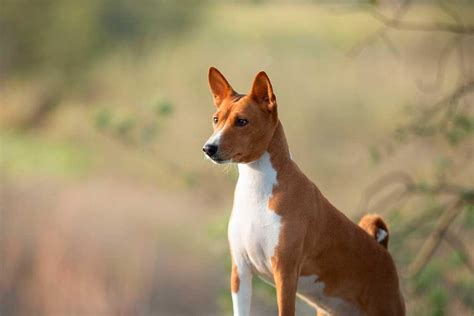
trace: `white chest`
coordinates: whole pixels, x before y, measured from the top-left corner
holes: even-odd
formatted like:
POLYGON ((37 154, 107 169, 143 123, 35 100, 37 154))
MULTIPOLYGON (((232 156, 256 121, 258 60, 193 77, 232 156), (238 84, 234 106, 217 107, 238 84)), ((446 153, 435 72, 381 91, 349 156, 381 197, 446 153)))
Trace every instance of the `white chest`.
POLYGON ((235 192, 233 209, 229 225, 228 234, 233 258, 239 264, 245 264, 265 279, 269 281, 273 281, 271 265, 271 259, 275 253, 275 249, 278 244, 281 222, 281 217, 273 210, 269 209, 268 203, 272 195, 273 188, 277 183, 277 175, 271 164, 269 153, 265 153, 259 160, 249 164, 243 164, 239 165, 239 178, 235 192))
MULTIPOLYGON (((250 269, 267 282, 274 284, 271 261, 279 241, 281 226, 281 216, 269 207, 269 201, 272 196, 273 188, 278 184, 276 171, 272 167, 269 154, 265 153, 259 160, 250 164, 239 164, 239 178, 235 192, 233 209, 228 230, 228 236, 231 248, 232 257, 239 270, 245 267, 250 269)), ((313 305, 318 305, 330 311, 345 315, 359 315, 353 306, 336 297, 329 297, 324 294, 325 283, 318 281, 318 276, 300 276, 298 282, 298 295, 313 305)))

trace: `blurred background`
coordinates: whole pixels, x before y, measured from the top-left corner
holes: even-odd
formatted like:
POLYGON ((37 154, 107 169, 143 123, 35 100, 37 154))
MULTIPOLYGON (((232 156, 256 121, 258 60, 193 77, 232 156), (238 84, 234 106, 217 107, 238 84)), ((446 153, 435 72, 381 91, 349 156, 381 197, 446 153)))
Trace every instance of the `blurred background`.
MULTIPOLYGON (((356 222, 366 212, 377 212, 386 218, 391 230, 390 250, 397 264, 409 315, 474 315, 474 170, 473 166, 474 144, 474 6, 472 1, 304 1, 36 0, 1 0, 0 13, 0 315, 230 315, 229 259, 226 231, 237 174, 236 166, 216 166, 203 159, 201 147, 212 131, 211 120, 214 109, 208 88, 207 71, 212 64, 221 70, 238 92, 247 92, 257 71, 265 70, 271 78, 294 160, 340 210, 356 222)), ((276 304, 273 290, 255 279, 253 315, 276 315, 276 304)), ((298 303, 297 315, 315 315, 304 303, 298 303)))

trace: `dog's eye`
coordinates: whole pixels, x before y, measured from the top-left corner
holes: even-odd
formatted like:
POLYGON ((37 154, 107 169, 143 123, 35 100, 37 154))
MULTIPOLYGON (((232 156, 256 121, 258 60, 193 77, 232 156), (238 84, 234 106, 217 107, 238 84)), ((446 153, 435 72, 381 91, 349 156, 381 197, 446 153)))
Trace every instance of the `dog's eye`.
POLYGON ((215 115, 213 118, 213 123, 216 124, 218 123, 218 119, 215 115))
POLYGON ((238 118, 235 123, 238 126, 244 126, 248 124, 248 120, 244 119, 238 118))

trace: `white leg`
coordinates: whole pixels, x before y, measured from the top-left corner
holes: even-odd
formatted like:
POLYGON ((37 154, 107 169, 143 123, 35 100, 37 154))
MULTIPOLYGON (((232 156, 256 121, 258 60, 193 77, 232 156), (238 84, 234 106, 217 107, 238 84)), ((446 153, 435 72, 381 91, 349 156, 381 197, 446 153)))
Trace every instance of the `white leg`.
POLYGON ((238 278, 238 289, 234 288, 235 292, 232 290, 232 296, 233 308, 234 316, 249 316, 250 312, 252 293, 252 274, 249 268, 245 265, 237 265, 237 269, 233 269, 233 279, 238 278))

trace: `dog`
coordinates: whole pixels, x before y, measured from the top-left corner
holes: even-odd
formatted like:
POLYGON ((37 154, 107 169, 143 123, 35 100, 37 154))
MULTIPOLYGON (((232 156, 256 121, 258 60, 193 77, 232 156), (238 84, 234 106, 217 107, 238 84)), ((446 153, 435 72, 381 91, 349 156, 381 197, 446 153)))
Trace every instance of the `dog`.
POLYGON ((279 316, 290 316, 295 314, 295 301, 298 296, 316 308, 319 315, 341 315, 396 316, 405 315, 405 305, 400 289, 396 267, 387 249, 389 233, 384 221, 378 215, 366 215, 357 226, 331 204, 311 180, 307 178, 292 159, 282 125, 278 117, 278 107, 271 83, 265 72, 259 72, 254 79, 250 92, 246 95, 237 93, 222 74, 212 66, 208 75, 209 84, 217 110, 213 116, 213 133, 202 148, 206 156, 216 164, 233 163, 238 164, 239 176, 235 190, 233 207, 228 229, 228 236, 232 261, 231 286, 234 316, 250 315, 252 288, 252 276, 256 275, 276 288, 279 316))

